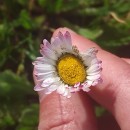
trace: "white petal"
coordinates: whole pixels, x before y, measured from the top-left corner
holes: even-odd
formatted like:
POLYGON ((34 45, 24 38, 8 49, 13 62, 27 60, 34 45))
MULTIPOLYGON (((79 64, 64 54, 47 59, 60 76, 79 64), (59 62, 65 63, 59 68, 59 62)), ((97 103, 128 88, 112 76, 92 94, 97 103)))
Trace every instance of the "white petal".
POLYGON ((94 86, 98 84, 98 83, 102 83, 102 79, 100 78, 96 80, 92 83, 92 86, 94 86))
MULTIPOLYGON (((66 52, 70 51, 70 47, 71 49, 72 47, 73 46, 69 46, 69 48, 67 47, 65 41, 61 41, 63 40, 59 37, 57 37, 53 40, 52 44, 53 48, 52 46, 53 50, 54 50, 60 55, 65 52, 66 52)), ((72 51, 72 49, 71 50, 72 51)))
POLYGON ((35 69, 48 71, 54 71, 55 69, 56 68, 52 65, 48 64, 37 64, 39 65, 35 65, 35 69))
POLYGON ((42 68, 33 68, 35 69, 35 73, 34 74, 36 75, 41 75, 43 73, 47 74, 49 72, 55 73, 56 75, 56 71, 52 69, 53 70, 49 69, 51 70, 46 70, 42 68), (40 73, 41 74, 39 74, 39 73, 40 73))
POLYGON ((62 84, 57 88, 57 92, 60 94, 63 94, 64 93, 66 89, 64 84, 62 84))
MULTIPOLYGON (((48 73, 50 74, 42 75, 34 75, 36 76, 36 80, 39 82, 44 82, 42 81, 48 78, 57 77, 58 77, 56 73, 48 73)), ((44 87, 44 86, 43 85, 43 87, 44 87)))
POLYGON ((55 52, 56 52, 59 57, 62 53, 61 47, 62 43, 58 37, 57 37, 53 40, 52 45, 52 47, 55 52))
MULTIPOLYGON (((54 38, 53 42, 50 42, 52 43, 48 46, 47 47, 51 50, 52 50, 56 57, 57 58, 61 55, 61 51, 60 44, 62 44, 60 40, 59 42, 59 38, 57 37, 55 38, 54 38)), ((54 57, 53 59, 55 60, 54 57)), ((48 45, 48 44, 47 43, 47 45, 48 45)))
POLYGON ((55 71, 53 70, 46 70, 42 68, 34 68, 37 74, 38 73, 46 73, 44 72, 55 71))
POLYGON ((39 84, 37 84, 34 88, 35 91, 40 91, 46 89, 44 88, 39 84))
POLYGON ((69 90, 67 88, 63 94, 64 97, 65 95, 65 97, 69 94, 69 90))
POLYGON ((48 78, 54 77, 58 77, 57 76, 55 73, 51 73, 49 74, 41 76, 44 77, 42 79, 44 80, 48 78))
POLYGON ((87 69, 87 73, 91 73, 96 71, 100 69, 101 67, 101 65, 97 64, 95 64, 91 66, 87 69))
POLYGON ((50 94, 53 93, 46 88, 44 91, 45 94, 50 94))
POLYGON ((89 88, 91 85, 91 83, 86 82, 84 83, 83 84, 82 90, 86 92, 87 92, 91 89, 89 88))
POLYGON ((93 58, 91 62, 91 65, 98 64, 98 59, 97 58, 93 58))
POLYGON ((44 55, 43 57, 38 57, 37 56, 36 61, 33 62, 33 65, 42 64, 48 64, 55 65, 56 64, 55 60, 50 59, 48 58, 44 55))
POLYGON ((98 51, 95 47, 89 49, 84 53, 87 55, 92 56, 90 57, 95 57, 98 51))
POLYGON ((68 94, 66 97, 69 98, 71 97, 71 93, 69 91, 68 94))
POLYGON ((55 60, 56 58, 55 53, 53 52, 51 44, 45 39, 43 40, 44 44, 45 45, 41 44, 41 50, 40 51, 43 56, 45 55, 46 56, 51 59, 55 60), (50 58, 50 56, 51 56, 51 57, 50 58))
POLYGON ((75 88, 73 87, 69 89, 71 93, 73 93, 81 90, 80 89, 79 87, 75 88))
POLYGON ((95 80, 92 84, 92 86, 96 86, 98 83, 97 79, 96 82, 95 80))
POLYGON ((101 68, 97 70, 89 73, 88 74, 86 70, 86 72, 88 76, 91 76, 99 74, 101 72, 102 68, 101 68))
POLYGON ((69 32, 67 30, 65 34, 64 33, 64 37, 63 41, 65 42, 66 47, 70 52, 72 49, 72 45, 71 36, 69 32))
POLYGON ((43 56, 44 56, 44 55, 50 59, 57 60, 57 57, 54 52, 51 46, 51 44, 45 44, 41 50, 40 51, 43 56))
POLYGON ((49 86, 48 91, 52 91, 51 92, 55 91, 58 87, 58 85, 57 84, 53 84, 49 86))
POLYGON ((38 72, 40 73, 34 72, 34 75, 40 76, 40 75, 44 76, 47 75, 55 74, 55 71, 50 71, 46 72, 38 72))
POLYGON ((46 71, 48 72, 41 71, 38 73, 35 69, 34 72, 35 77, 36 75, 36 79, 39 83, 40 82, 48 78, 52 78, 50 77, 54 78, 52 77, 58 77, 56 72, 52 72, 46 71))
POLYGON ((68 46, 72 46, 72 42, 70 33, 67 31, 66 32, 64 35, 66 42, 68 45, 68 46))
POLYGON ((83 87, 82 90, 86 92, 89 92, 90 90, 90 88, 88 87, 83 87))
POLYGON ((40 76, 35 75, 36 77, 37 82, 43 82, 41 81, 45 80, 45 76, 44 78, 41 74, 40 76))
POLYGON ((45 56, 49 58, 49 59, 56 60, 57 60, 57 57, 53 51, 48 49, 44 49, 44 52, 43 52, 45 56))
POLYGON ((98 74, 96 75, 87 76, 87 79, 90 80, 96 80, 97 79, 102 75, 98 74))
POLYGON ((51 49, 51 45, 45 38, 43 41, 43 48, 45 46, 49 48, 50 49, 51 49))
POLYGON ((41 49, 40 52, 44 57, 45 51, 48 51, 48 53, 53 53, 51 52, 52 50, 51 45, 45 38, 43 41, 43 44, 40 45, 41 49))
POLYGON ((83 88, 85 86, 86 87, 90 87, 92 85, 93 81, 89 80, 88 80, 83 83, 82 84, 83 88))
POLYGON ((50 85, 59 81, 61 79, 58 77, 52 77, 45 79, 42 84, 41 86, 45 87, 43 86, 47 87, 45 86, 50 86, 50 85))
POLYGON ((88 87, 89 86, 91 86, 93 81, 89 80, 87 80, 88 87))
POLYGON ((84 55, 83 53, 80 53, 80 55, 82 58, 85 65, 86 66, 90 67, 88 66, 90 66, 93 59, 96 59, 88 55, 84 55))
POLYGON ((80 86, 80 82, 76 84, 75 83, 74 88, 76 88, 80 86))

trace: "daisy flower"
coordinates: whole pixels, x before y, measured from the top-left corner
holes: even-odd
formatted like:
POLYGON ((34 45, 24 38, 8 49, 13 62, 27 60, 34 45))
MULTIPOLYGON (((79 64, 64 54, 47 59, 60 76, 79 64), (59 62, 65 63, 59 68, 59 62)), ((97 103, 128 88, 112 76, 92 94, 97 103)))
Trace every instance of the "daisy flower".
POLYGON ((33 62, 34 68, 34 73, 36 80, 36 85, 34 88, 35 91, 43 91, 47 94, 49 94, 55 91, 60 94, 69 98, 71 97, 71 93, 76 92, 82 90, 87 92, 89 91, 91 86, 95 86, 96 85, 100 82, 102 81, 100 73, 102 69, 100 60, 98 60, 96 55, 98 51, 94 48, 90 48, 85 52, 79 52, 78 48, 77 47, 72 45, 71 36, 70 34, 67 30, 65 34, 62 34, 60 31, 56 37, 52 38, 51 43, 50 43, 45 39, 43 40, 43 44, 41 44, 41 47, 40 52, 42 56, 41 57, 37 57, 35 61, 33 62))

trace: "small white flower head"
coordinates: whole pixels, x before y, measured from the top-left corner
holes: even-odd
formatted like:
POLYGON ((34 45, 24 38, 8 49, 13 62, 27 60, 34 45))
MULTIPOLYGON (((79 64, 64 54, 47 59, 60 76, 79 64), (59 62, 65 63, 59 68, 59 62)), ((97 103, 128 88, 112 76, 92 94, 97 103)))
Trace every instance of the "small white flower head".
POLYGON ((80 52, 76 46, 72 46, 71 36, 69 32, 68 31, 64 34, 63 35, 60 31, 57 36, 58 37, 52 38, 51 42, 50 44, 47 40, 43 40, 43 44, 41 44, 41 47, 40 52, 42 56, 43 57, 37 57, 35 61, 33 62, 34 68, 34 73, 36 80, 36 85, 34 88, 35 91, 43 91, 47 94, 49 94, 55 91, 60 94, 69 98, 71 97, 71 93, 73 93, 82 90, 87 92, 89 91, 91 86, 95 86, 96 85, 103 80, 101 78, 101 74, 100 74, 102 69, 101 64, 102 62, 96 58, 97 51, 94 47, 89 49, 85 52, 84 53, 80 52))

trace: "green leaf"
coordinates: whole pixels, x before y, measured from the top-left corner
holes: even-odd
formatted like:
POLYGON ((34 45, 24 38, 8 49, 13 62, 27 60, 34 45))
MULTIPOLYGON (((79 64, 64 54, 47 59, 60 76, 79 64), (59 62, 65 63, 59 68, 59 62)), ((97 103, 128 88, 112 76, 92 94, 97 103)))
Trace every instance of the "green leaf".
POLYGON ((32 94, 34 94, 32 86, 26 78, 22 76, 19 76, 8 70, 5 71, 1 73, 0 74, 0 91, 1 89, 0 94, 0 104, 9 104, 7 105, 12 104, 19 104, 23 102, 25 103, 26 101, 26 96, 32 94))
POLYGON ((19 120, 20 123, 16 130, 35 130, 38 125, 38 117, 39 109, 38 104, 34 104, 30 106, 30 107, 23 110, 21 117, 19 120))
POLYGON ((3 71, 5 72, 0 73, 0 94, 0 115, 1 119, 0 120, 0 124, 2 128, 6 128, 15 127, 23 122, 23 123, 25 127, 25 124, 33 129, 37 125, 38 109, 38 104, 33 104, 35 103, 31 102, 31 106, 29 103, 30 98, 28 97, 32 96, 31 99, 32 101, 35 96, 35 94, 33 90, 32 86, 25 76, 19 76, 9 70, 3 71), (28 116, 28 120, 26 120, 27 118, 28 116), (33 121, 31 120, 32 118, 33 120, 33 121))
POLYGON ((22 10, 20 14, 19 19, 18 19, 20 24, 26 29, 29 30, 34 28, 35 26, 33 25, 35 25, 33 20, 30 18, 29 14, 26 10, 22 10))
POLYGON ((3 113, 3 111, 0 110, 0 112, 1 114, 0 114, 0 128, 5 127, 5 126, 11 126, 14 125, 15 123, 14 119, 13 118, 12 115, 9 113, 9 111, 6 111, 5 113, 3 113), (3 114, 5 114, 3 115, 3 114))
POLYGON ((28 4, 28 1, 26 0, 17 0, 19 4, 24 5, 24 6, 28 4))
POLYGON ((37 125, 38 121, 36 120, 39 112, 39 109, 38 104, 34 104, 32 105, 28 108, 25 109, 22 113, 22 115, 20 119, 21 124, 25 126, 26 124, 26 126, 29 125, 37 125))
POLYGON ((46 0, 38 0, 39 5, 43 7, 45 7, 47 2, 46 0))
POLYGON ((91 29, 78 28, 77 31, 79 34, 89 39, 94 40, 100 36, 103 32, 104 31, 100 29, 90 30, 91 29))

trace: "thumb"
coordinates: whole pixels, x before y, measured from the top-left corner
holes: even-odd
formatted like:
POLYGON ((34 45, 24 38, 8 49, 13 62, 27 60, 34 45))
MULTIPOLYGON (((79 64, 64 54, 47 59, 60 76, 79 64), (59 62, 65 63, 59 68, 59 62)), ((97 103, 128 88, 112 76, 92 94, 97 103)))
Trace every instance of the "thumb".
POLYGON ((78 93, 72 95, 72 97, 68 99, 68 98, 62 96, 57 94, 58 93, 53 92, 52 94, 48 95, 47 95, 41 100, 40 105, 40 117, 39 126, 39 130, 82 130, 86 129, 91 130, 96 130, 96 122, 94 117, 94 113, 92 107, 90 99, 84 95, 81 91, 78 95, 78 93))

